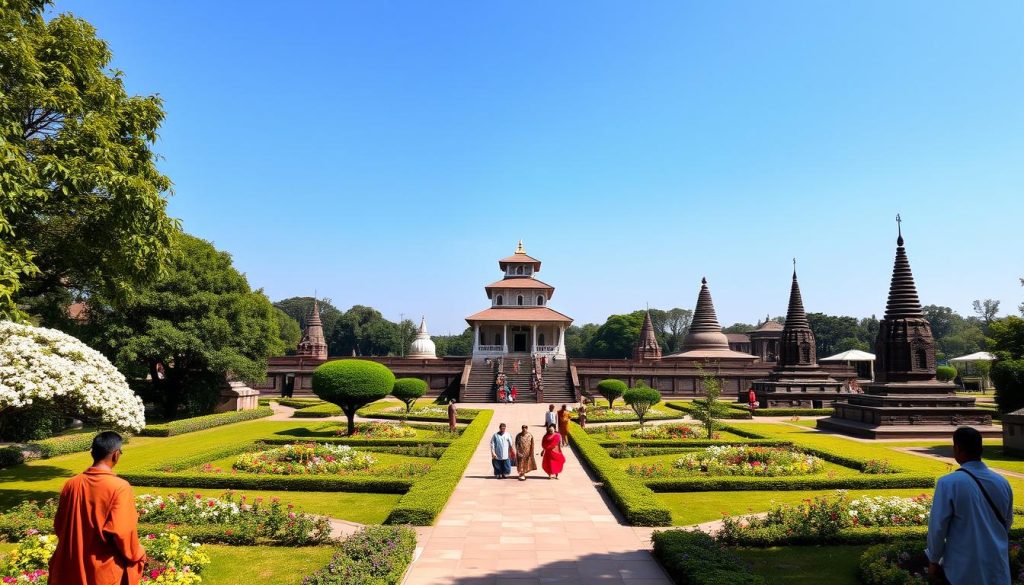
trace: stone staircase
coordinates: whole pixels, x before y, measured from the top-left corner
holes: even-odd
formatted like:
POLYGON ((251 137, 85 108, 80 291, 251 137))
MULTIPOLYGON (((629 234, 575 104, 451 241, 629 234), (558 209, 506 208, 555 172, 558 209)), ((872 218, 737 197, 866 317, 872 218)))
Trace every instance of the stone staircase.
POLYGON ((556 361, 548 361, 547 367, 543 373, 543 401, 547 403, 576 403, 575 391, 571 383, 569 376, 567 360, 563 358, 556 361))
MULTIPOLYGON (((474 359, 465 391, 461 398, 461 402, 473 403, 496 402, 496 391, 495 382, 498 372, 497 362, 493 359, 490 365, 485 364, 484 359, 474 359)), ((516 386, 517 394, 517 402, 532 403, 537 401, 536 392, 531 392, 530 388, 531 366, 531 357, 527 354, 519 355, 511 354, 504 359, 504 368, 509 387, 516 386), (520 360, 520 370, 518 374, 513 373, 513 363, 516 358, 520 360)))

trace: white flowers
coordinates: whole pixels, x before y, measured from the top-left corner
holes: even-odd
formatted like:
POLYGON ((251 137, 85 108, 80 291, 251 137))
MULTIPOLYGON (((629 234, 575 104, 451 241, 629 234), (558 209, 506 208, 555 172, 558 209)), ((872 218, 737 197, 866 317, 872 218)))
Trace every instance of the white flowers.
POLYGON ((931 498, 927 493, 911 498, 895 496, 864 496, 849 502, 849 514, 853 523, 862 526, 900 526, 927 525, 931 504, 931 498))
POLYGON ((143 402, 129 387, 124 377, 104 356, 73 337, 56 330, 0 321, 0 409, 26 407, 36 402, 55 403, 69 409, 69 413, 117 428, 138 431, 145 426, 143 402))

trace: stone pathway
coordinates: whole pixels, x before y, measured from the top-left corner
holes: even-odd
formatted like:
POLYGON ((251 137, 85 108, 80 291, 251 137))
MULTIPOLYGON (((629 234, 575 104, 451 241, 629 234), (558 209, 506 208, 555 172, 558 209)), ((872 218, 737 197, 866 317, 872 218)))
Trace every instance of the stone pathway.
POLYGON ((672 583, 649 552, 651 529, 635 529, 624 524, 570 448, 565 451, 566 467, 559 480, 549 480, 542 471, 533 472, 524 483, 515 479, 497 480, 492 477, 489 442, 499 423, 504 421, 514 436, 526 422, 539 445, 545 405, 541 404, 494 405, 495 417, 436 525, 418 530, 417 556, 406 577, 404 585, 588 584, 599 583, 630 585, 668 585, 672 583))

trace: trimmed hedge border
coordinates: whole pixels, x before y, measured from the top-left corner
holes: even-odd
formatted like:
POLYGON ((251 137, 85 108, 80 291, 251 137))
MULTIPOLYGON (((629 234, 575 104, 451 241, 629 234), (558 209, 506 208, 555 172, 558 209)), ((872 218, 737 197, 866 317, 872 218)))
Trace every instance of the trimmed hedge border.
POLYGON ((292 418, 324 418, 336 416, 343 416, 343 412, 340 407, 332 403, 325 402, 320 404, 308 405, 305 407, 296 409, 292 414, 292 418))
POLYGON ((671 530, 655 532, 652 536, 653 553, 665 570, 676 583, 694 585, 766 585, 768 580, 752 573, 747 565, 710 536, 699 531, 671 530))
MULTIPOLYGON (((696 409, 688 402, 663 402, 664 406, 677 410, 682 411, 690 415, 694 413, 696 409)), ((730 411, 722 418, 729 419, 750 419, 751 417, 748 410, 739 410, 730 406, 730 411)))
POLYGON ((487 410, 477 415, 473 422, 468 425, 459 438, 454 440, 427 475, 418 479, 391 511, 384 523, 388 524, 408 524, 425 526, 433 524, 437 516, 442 511, 469 463, 472 456, 482 439, 493 416, 493 411, 487 410))
POLYGON ((369 476, 365 477, 337 476, 286 476, 222 474, 134 472, 119 475, 134 486, 244 490, 269 490, 325 492, 353 492, 399 494, 405 494, 412 486, 414 481, 405 479, 369 476))
POLYGON ((834 412, 834 408, 822 408, 818 409, 812 408, 758 408, 753 412, 754 417, 770 417, 793 416, 831 416, 834 412))
MULTIPOLYGON (((448 422, 447 415, 438 415, 434 416, 426 415, 414 415, 407 416, 402 413, 394 412, 367 412, 361 410, 357 412, 357 416, 370 419, 401 420, 419 422, 448 422)), ((481 411, 475 409, 457 410, 456 422, 461 423, 470 423, 478 416, 481 411)))
POLYGON ((142 429, 141 436, 166 437, 189 433, 224 425, 267 417, 274 414, 271 407, 259 407, 253 410, 248 410, 220 413, 178 420, 156 425, 150 425, 142 429))
MULTIPOLYGON (((900 527, 854 527, 844 528, 832 535, 811 535, 797 536, 785 534, 785 528, 774 530, 768 529, 753 531, 746 531, 738 541, 729 545, 762 548, 778 546, 811 545, 827 544, 832 545, 864 545, 922 539, 927 536, 928 526, 902 526, 900 527)), ((1018 540, 1024 536, 1024 528, 1013 528, 1010 532, 1010 540, 1018 540)))
POLYGON ((929 475, 908 474, 898 473, 834 478, 798 476, 766 477, 744 476, 667 478, 653 478, 645 481, 645 485, 653 491, 661 493, 670 492, 743 491, 782 491, 836 489, 879 489, 902 488, 934 488, 936 477, 929 475))
POLYGON ((629 446, 634 447, 658 447, 697 448, 721 445, 737 445, 771 447, 792 447, 793 443, 784 440, 776 439, 723 440, 689 439, 660 439, 646 440, 640 439, 618 440, 593 440, 602 446, 607 447, 629 446))
POLYGON ((671 512, 659 503, 654 493, 638 479, 628 475, 603 447, 574 422, 570 424, 570 437, 581 457, 600 479, 609 495, 631 525, 646 526, 671 526, 671 512))

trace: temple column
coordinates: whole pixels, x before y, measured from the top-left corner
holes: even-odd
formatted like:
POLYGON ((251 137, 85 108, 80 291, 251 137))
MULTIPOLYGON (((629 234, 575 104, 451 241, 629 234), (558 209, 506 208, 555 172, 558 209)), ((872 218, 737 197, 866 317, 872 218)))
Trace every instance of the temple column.
POLYGON ((507 322, 503 324, 503 333, 502 337, 503 353, 507 355, 508 351, 507 334, 508 326, 507 322))
POLYGON ((558 342, 556 350, 556 354, 560 356, 565 356, 564 341, 564 333, 565 329, 564 325, 559 325, 558 342))
POLYGON ((478 352, 480 336, 480 328, 479 323, 474 323, 474 332, 473 353, 475 354, 478 352))
POLYGON ((531 354, 536 353, 537 349, 537 327, 536 323, 531 325, 532 335, 532 339, 531 354))

